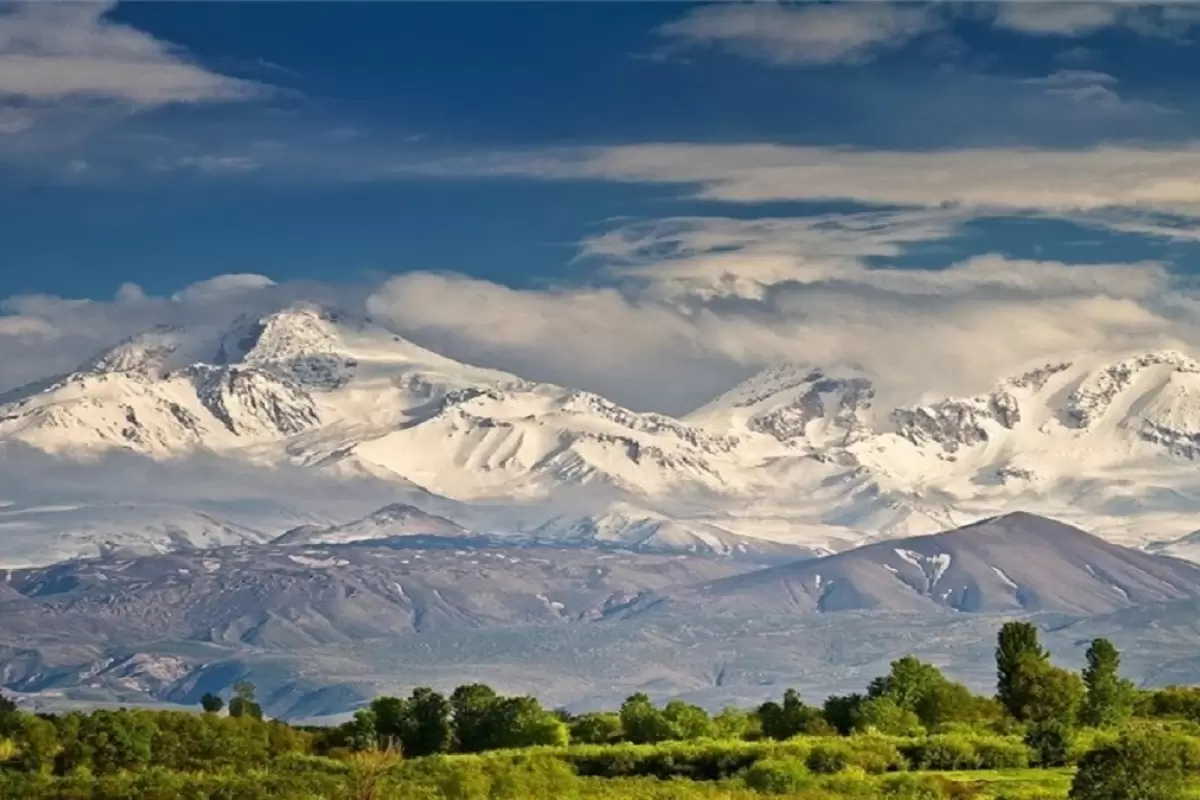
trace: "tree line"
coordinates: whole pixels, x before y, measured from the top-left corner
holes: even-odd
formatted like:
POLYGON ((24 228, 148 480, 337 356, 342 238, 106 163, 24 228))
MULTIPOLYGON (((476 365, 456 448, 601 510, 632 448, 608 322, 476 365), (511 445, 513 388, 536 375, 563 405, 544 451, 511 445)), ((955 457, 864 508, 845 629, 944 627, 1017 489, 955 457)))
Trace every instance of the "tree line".
POLYGON ((1097 638, 1088 648, 1085 667, 1079 674, 1054 665, 1031 623, 1013 622, 1002 626, 996 643, 996 692, 985 697, 946 677, 937 667, 910 656, 897 659, 861 692, 834 696, 811 706, 794 689, 753 709, 727 708, 716 714, 678 699, 658 706, 645 694, 633 694, 616 711, 575 714, 543 707, 535 697, 502 695, 484 684, 460 686, 447 696, 425 686, 406 697, 381 696, 356 712, 350 721, 337 727, 303 728, 265 719, 251 683, 236 683, 228 699, 210 693, 201 698, 202 713, 132 710, 30 714, 0 696, 0 762, 6 769, 46 775, 113 774, 156 768, 179 771, 262 768, 287 758, 321 756, 349 759, 358 754, 380 753, 410 759, 449 754, 591 745, 599 749, 571 755, 571 769, 595 776, 729 777, 758 763, 770 749, 703 748, 687 756, 676 753, 665 762, 644 751, 620 751, 620 747, 715 742, 837 741, 850 736, 861 743, 849 749, 827 745, 805 749, 801 764, 809 772, 834 772, 857 760, 869 771, 990 768, 1031 765, 1050 767, 1081 761, 1078 799, 1106 798, 1094 787, 1136 774, 1130 759, 1153 764, 1150 774, 1170 776, 1200 762, 1174 744, 1113 735, 1081 760, 1075 739, 1084 731, 1119 731, 1135 718, 1200 721, 1200 691, 1183 686, 1142 692, 1120 674, 1120 654, 1110 641, 1097 638), (861 735, 909 740, 879 750, 861 735), (954 740, 954 733, 973 732, 974 741, 954 740))

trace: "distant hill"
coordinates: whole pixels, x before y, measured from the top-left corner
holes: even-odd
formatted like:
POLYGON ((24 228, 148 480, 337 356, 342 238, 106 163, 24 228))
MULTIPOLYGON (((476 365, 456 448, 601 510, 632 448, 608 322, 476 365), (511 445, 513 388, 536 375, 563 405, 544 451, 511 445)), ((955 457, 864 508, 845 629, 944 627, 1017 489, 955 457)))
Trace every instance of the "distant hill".
POLYGON ((1029 514, 1011 514, 940 534, 878 543, 830 556, 763 569, 726 557, 636 552, 614 546, 522 544, 467 534, 446 520, 397 506, 376 516, 365 532, 391 536, 342 544, 260 544, 134 558, 117 556, 0 573, 0 673, 4 687, 48 700, 127 703, 170 700, 195 704, 204 691, 222 690, 243 677, 256 681, 271 714, 341 714, 371 694, 484 680, 507 691, 534 692, 554 703, 613 706, 634 690, 719 703, 755 701, 796 685, 817 700, 831 692, 858 689, 900 655, 914 653, 981 688, 993 681, 994 632, 1004 620, 1019 616, 1037 621, 1067 660, 1090 636, 1107 635, 1128 651, 1129 675, 1140 678, 1196 676, 1194 611, 1200 604, 1200 566, 1115 545, 1064 524, 1029 514), (448 535, 415 533, 416 528, 446 527, 448 535))
POLYGON ((831 556, 750 572, 684 591, 668 598, 676 608, 694 606, 751 612, 764 608, 810 613, 861 610, 920 612, 948 609, 964 612, 1023 612, 1046 611, 1078 615, 1102 614, 1137 605, 1200 597, 1200 567, 1192 563, 1115 545, 1074 527, 1028 513, 1012 513, 943 533, 881 542, 831 556))

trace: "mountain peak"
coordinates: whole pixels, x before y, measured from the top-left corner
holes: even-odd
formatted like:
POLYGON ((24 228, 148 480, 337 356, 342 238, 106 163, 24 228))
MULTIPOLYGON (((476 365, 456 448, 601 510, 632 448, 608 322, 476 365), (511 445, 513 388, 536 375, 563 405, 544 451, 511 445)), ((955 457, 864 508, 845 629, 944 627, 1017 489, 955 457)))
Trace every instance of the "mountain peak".
POLYGON ((184 331, 180 327, 169 325, 160 325, 129 337, 91 359, 80 367, 79 372, 98 374, 115 373, 134 373, 149 376, 165 373, 178 366, 184 366, 180 362, 186 358, 184 351, 187 340, 184 331))
POLYGON ((1076 614, 1099 614, 1139 604, 1200 597, 1200 566, 1115 545, 1072 526, 1030 513, 1014 512, 937 534, 878 542, 832 555, 724 579, 701 589, 702 599, 727 606, 790 607, 801 612, 883 609, 893 612, 928 612, 939 608, 967 612, 1047 611, 1076 614))
POLYGON ((742 429, 772 437, 784 444, 802 440, 812 444, 847 444, 855 440, 870 427, 869 417, 875 397, 875 389, 870 379, 859 370, 851 368, 821 368, 799 363, 782 363, 766 368, 688 416, 687 420, 693 424, 720 429, 738 430, 742 429))
POLYGON ((282 309, 263 316, 242 316, 221 339, 216 358, 216 364, 270 362, 320 354, 337 354, 345 349, 339 328, 348 318, 338 312, 313 305, 303 304, 282 309))

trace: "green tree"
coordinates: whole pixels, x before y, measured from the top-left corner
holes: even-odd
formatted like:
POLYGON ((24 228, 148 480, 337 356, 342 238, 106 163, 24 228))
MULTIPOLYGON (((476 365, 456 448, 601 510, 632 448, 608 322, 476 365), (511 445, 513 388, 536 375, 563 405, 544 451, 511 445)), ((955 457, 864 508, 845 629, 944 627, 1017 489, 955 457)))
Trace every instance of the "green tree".
POLYGON ((892 662, 889 674, 875 679, 868 688, 868 698, 888 698, 900 708, 914 712, 922 699, 939 686, 947 682, 945 677, 937 667, 923 662, 911 656, 906 656, 892 662))
POLYGON ((1183 744, 1167 734, 1152 729, 1124 733, 1116 743, 1092 750, 1081 759, 1069 794, 1070 800, 1176 800, 1184 795, 1185 773, 1185 757, 1183 744))
POLYGON ((229 716, 236 718, 245 716, 258 720, 263 719, 263 712, 261 707, 255 700, 256 688, 254 684, 248 681, 240 681, 234 684, 234 696, 229 702, 228 706, 229 716))
POLYGON ((39 773, 51 771, 61 747, 57 731, 53 723, 31 714, 21 714, 18 737, 19 749, 18 763, 23 771, 39 773))
POLYGON ((1119 676, 1120 654, 1108 639, 1098 638, 1091 643, 1086 655, 1087 664, 1081 675, 1087 690, 1080 714, 1080 721, 1085 725, 1093 727, 1118 727, 1127 722, 1132 714, 1135 691, 1134 684, 1119 676))
POLYGON ((207 713, 219 713, 224 706, 224 702, 222 698, 215 694, 211 693, 206 693, 201 698, 200 703, 203 710, 207 713))
POLYGON ((1070 727, 1075 724, 1085 693, 1083 682, 1076 673, 1057 667, 1028 652, 1022 659, 1018 667, 1013 688, 1013 699, 1018 712, 1015 716, 1019 719, 1035 723, 1055 722, 1070 727))
POLYGON ((918 702, 915 711, 922 724, 931 731, 950 723, 976 723, 997 718, 1003 711, 993 699, 977 696, 962 684, 947 680, 928 691, 918 702))
POLYGON ((20 715, 17 704, 13 700, 0 693, 0 737, 11 737, 20 726, 20 715))
POLYGON ((99 710, 89 715, 67 715, 58 733, 62 747, 56 759, 60 772, 82 767, 100 774, 142 770, 150 764, 153 744, 157 730, 154 715, 150 712, 99 710))
POLYGON ((692 740, 707 738, 713 738, 715 734, 715 727, 712 720, 704 709, 680 700, 671 700, 665 707, 662 713, 664 717, 677 733, 679 739, 692 740))
POLYGON ((847 735, 853 731, 857 718, 858 710, 866 699, 863 695, 855 693, 849 695, 829 697, 825 702, 823 708, 823 715, 826 721, 841 735, 847 735))
POLYGON ((1039 645, 1037 628, 1028 622, 1008 622, 1003 625, 999 633, 995 656, 997 668, 997 698, 1014 718, 1023 721, 1027 700, 1021 695, 1022 683, 1022 670, 1027 669, 1037 661, 1048 662, 1049 654, 1039 645))
POLYGON ((748 738, 754 730, 754 716, 742 709, 731 706, 725 708, 712 718, 714 734, 717 738, 727 740, 740 740, 748 738))
POLYGON ((651 744, 680 738, 678 731, 660 710, 655 707, 648 696, 642 693, 638 693, 629 697, 621 706, 620 715, 624 737, 627 741, 638 744, 651 744))
POLYGON ((448 752, 453 745, 454 733, 451 721, 451 704, 444 696, 427 687, 413 689, 411 696, 403 705, 403 720, 399 738, 405 757, 420 757, 448 752))
POLYGON ((1158 690, 1136 693, 1135 713, 1140 716, 1163 718, 1179 718, 1200 721, 1200 687, 1168 686, 1158 690))
POLYGON ((906 736, 922 733, 922 726, 918 717, 913 711, 903 707, 891 698, 886 696, 866 698, 854 711, 852 724, 853 730, 863 732, 874 732, 891 735, 906 736))
POLYGON ((377 730, 375 713, 369 708, 364 708, 356 711, 347 729, 347 742, 354 751, 373 751, 379 749, 379 735, 377 730))
POLYGON ((827 735, 835 732, 833 726, 828 722, 822 709, 805 704, 796 690, 788 688, 784 693, 782 704, 771 701, 763 704, 756 711, 762 734, 768 738, 784 740, 800 734, 815 735, 827 735))
POLYGON ((382 746, 400 748, 406 756, 412 757, 403 744, 403 738, 408 721, 408 710, 406 702, 400 698, 389 696, 382 696, 372 701, 370 708, 374 715, 376 732, 382 746))
POLYGON ((1072 728, 1063 721, 1052 719, 1033 723, 1028 728, 1023 741, 1032 753, 1034 763, 1045 768, 1054 768, 1067 766, 1069 753, 1074 736, 1072 728))
POLYGON ((492 713, 492 707, 499 699, 494 690, 484 684, 471 684, 458 687, 451 695, 450 702, 453 715, 453 725, 456 744, 458 749, 463 752, 480 752, 489 748, 490 744, 495 738, 495 732, 488 727, 494 724, 495 719, 492 713))
POLYGON ((575 717, 568 723, 571 741, 575 743, 586 744, 612 744, 621 740, 624 732, 620 715, 606 712, 591 712, 575 717))
POLYGON ((492 720, 487 727, 493 732, 493 739, 488 742, 487 749, 512 748, 524 748, 542 746, 563 746, 569 742, 569 734, 567 726, 554 712, 543 708, 535 698, 526 696, 502 698, 491 707, 492 720))

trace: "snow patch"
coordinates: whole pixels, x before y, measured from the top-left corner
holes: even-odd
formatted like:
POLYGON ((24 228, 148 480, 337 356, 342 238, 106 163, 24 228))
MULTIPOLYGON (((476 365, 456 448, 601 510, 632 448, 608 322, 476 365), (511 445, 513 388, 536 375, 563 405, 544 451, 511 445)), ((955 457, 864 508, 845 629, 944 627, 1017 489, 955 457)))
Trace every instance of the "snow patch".
POLYGON ((931 585, 936 584, 949 568, 953 558, 948 554, 941 553, 934 556, 928 559, 933 566, 934 573, 931 580, 931 585))
POLYGON ((991 569, 1000 579, 1006 585, 1015 590, 1019 590, 1020 588, 1018 584, 1014 581, 1001 569, 993 566, 991 569))
POLYGON ((321 558, 299 555, 289 555, 288 558, 295 563, 308 567, 315 568, 327 568, 345 566, 349 565, 349 561, 332 557, 321 558))

